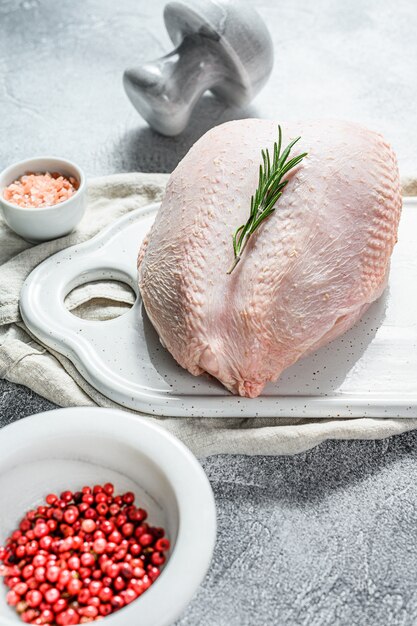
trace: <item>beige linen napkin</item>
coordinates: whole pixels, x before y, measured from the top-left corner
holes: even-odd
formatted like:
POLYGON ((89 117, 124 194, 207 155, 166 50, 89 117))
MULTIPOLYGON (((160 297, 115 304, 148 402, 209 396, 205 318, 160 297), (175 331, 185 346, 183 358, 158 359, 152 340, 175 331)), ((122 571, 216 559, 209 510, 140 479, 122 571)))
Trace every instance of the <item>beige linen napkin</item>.
MULTIPOLYGON (((161 199, 168 175, 135 173, 107 177, 93 180, 89 186, 89 199, 86 214, 78 229, 67 237, 34 246, 25 242, 0 221, 0 377, 25 385, 40 395, 61 406, 76 406, 95 405, 108 407, 117 406, 93 388, 81 377, 69 360, 45 347, 28 332, 21 319, 18 306, 20 290, 23 282, 33 268, 46 258, 57 251, 90 238, 116 219, 132 210, 161 199)), ((359 418, 355 419, 239 418, 222 419, 194 418, 162 418, 148 417, 179 437, 198 457, 221 453, 248 454, 294 454, 310 448, 327 439, 377 439, 400 433, 417 427, 417 420, 359 418)), ((92 319, 106 319, 126 310, 134 300, 129 288, 118 284, 100 282, 86 285, 71 293, 67 301, 68 307, 77 314, 92 319)), ((417 181, 409 180, 404 183, 404 191, 409 195, 417 194, 417 181)))

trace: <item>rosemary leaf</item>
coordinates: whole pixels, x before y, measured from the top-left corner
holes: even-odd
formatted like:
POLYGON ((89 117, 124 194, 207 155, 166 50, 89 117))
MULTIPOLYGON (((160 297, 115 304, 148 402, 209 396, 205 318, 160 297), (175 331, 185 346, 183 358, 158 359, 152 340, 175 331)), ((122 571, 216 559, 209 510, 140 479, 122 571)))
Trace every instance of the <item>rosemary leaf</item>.
POLYGON ((275 210, 275 206, 289 180, 282 180, 283 176, 300 163, 308 153, 303 153, 288 160, 293 147, 302 137, 298 137, 290 142, 281 155, 282 139, 282 128, 278 125, 278 141, 274 143, 272 160, 268 149, 261 150, 262 162, 259 167, 258 186, 251 198, 249 220, 237 229, 233 236, 234 261, 227 273, 231 274, 239 262, 251 235, 255 232, 262 222, 270 216, 275 210))

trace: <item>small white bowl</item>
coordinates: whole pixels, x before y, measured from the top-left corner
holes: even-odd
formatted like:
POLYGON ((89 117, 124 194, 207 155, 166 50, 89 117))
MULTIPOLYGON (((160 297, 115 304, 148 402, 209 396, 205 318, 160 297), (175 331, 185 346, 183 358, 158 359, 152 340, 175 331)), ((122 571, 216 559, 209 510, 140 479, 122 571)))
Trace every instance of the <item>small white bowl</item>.
MULTIPOLYGON (((93 408, 72 408, 54 410, 25 418, 0 430, 0 546, 17 526, 23 514, 40 503, 49 492, 59 492, 65 489, 77 490, 84 485, 102 484, 108 481, 113 482, 118 492, 133 491, 137 501, 148 511, 150 524, 164 527, 172 545, 169 556, 160 576, 144 594, 125 608, 105 618, 105 626, 168 626, 181 614, 201 582, 209 566, 215 542, 216 528, 215 504, 210 484, 199 463, 182 443, 163 429, 148 420, 120 410, 93 408)), ((17 626, 23 623, 15 612, 6 602, 6 588, 0 580, 0 626, 17 626)))
POLYGON ((0 175, 0 205, 2 209, 4 218, 9 227, 29 242, 36 243, 53 239, 69 234, 81 220, 85 211, 86 201, 86 188, 85 177, 81 169, 73 163, 63 159, 52 157, 37 157, 18 162, 3 170, 0 175), (72 176, 78 180, 79 187, 72 197, 62 202, 49 207, 39 208, 23 208, 15 205, 5 199, 3 194, 6 187, 27 172, 47 172, 58 172, 67 177, 72 176))

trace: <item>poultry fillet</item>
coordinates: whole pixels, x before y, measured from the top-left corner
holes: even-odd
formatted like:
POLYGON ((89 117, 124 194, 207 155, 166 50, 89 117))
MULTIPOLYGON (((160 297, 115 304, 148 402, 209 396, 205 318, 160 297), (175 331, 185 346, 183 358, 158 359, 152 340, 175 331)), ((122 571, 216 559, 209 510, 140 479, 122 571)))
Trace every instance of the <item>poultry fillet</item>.
POLYGON ((196 376, 206 371, 234 393, 249 397, 258 396, 267 382, 276 380, 284 370, 300 358, 337 337, 352 327, 371 303, 380 296, 386 286, 390 256, 396 240, 401 207, 399 178, 395 155, 381 135, 354 124, 341 121, 314 121, 283 124, 283 147, 300 134, 302 139, 294 146, 291 157, 306 151, 309 155, 287 175, 288 183, 273 212, 252 235, 241 260, 231 275, 226 274, 233 260, 232 234, 248 219, 251 196, 257 188, 261 149, 272 149, 277 136, 277 123, 267 120, 249 119, 226 123, 209 131, 194 145, 172 173, 155 222, 141 248, 138 259, 139 287, 147 313, 163 343, 180 365, 196 376))

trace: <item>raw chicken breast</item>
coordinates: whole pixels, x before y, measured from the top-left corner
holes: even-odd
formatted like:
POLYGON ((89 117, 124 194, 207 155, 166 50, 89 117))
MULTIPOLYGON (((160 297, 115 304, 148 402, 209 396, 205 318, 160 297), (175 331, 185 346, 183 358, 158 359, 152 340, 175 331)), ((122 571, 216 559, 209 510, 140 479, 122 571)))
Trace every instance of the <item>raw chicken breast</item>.
POLYGON ((140 251, 138 260, 139 286, 146 310, 163 343, 180 365, 195 375, 208 372, 234 393, 250 397, 258 396, 267 382, 276 380, 284 370, 304 355, 332 340, 349 329, 384 289, 401 210, 399 178, 395 156, 390 147, 380 135, 352 123, 340 121, 316 121, 282 124, 284 148, 295 136, 302 135, 290 156, 307 151, 308 155, 288 176, 289 181, 277 203, 275 212, 261 224, 250 240, 239 264, 230 276, 226 273, 233 260, 232 234, 249 216, 250 198, 257 186, 262 147, 272 149, 277 136, 277 123, 269 120, 248 119, 226 123, 207 132, 191 149, 172 174, 154 224, 140 251))

